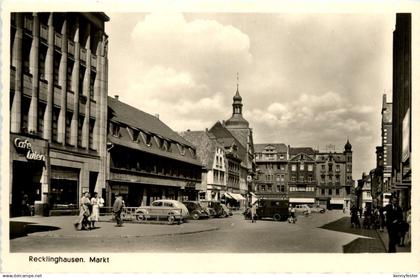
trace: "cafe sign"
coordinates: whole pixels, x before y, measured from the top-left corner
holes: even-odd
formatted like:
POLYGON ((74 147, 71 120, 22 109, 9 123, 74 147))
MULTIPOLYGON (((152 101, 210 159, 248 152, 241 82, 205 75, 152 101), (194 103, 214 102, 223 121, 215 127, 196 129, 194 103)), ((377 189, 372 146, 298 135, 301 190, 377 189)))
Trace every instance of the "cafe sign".
POLYGON ((26 139, 24 140, 20 138, 16 138, 14 141, 14 144, 16 148, 22 151, 25 151, 26 153, 26 158, 29 160, 41 161, 45 161, 45 155, 41 154, 37 152, 32 149, 32 144, 26 139))

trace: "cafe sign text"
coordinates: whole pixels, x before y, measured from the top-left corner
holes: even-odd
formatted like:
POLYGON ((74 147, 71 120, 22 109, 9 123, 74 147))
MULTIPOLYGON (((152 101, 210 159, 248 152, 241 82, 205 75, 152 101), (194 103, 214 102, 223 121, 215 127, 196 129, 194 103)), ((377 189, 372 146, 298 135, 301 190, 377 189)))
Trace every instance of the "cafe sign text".
POLYGON ((16 138, 14 141, 14 144, 16 148, 26 152, 26 158, 29 160, 45 161, 45 155, 39 153, 33 150, 32 151, 32 146, 30 142, 26 139, 24 140, 20 138, 16 138))

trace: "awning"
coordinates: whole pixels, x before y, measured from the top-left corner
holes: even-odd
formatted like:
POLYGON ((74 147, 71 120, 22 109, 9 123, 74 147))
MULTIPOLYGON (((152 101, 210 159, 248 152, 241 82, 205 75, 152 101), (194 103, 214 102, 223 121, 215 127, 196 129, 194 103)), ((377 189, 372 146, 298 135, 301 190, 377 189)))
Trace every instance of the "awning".
POLYGON ((289 203, 315 203, 315 199, 313 198, 289 198, 289 203))
POLYGON ((225 196, 229 198, 229 196, 233 199, 237 200, 238 201, 245 200, 245 199, 242 195, 235 193, 226 192, 225 195, 225 196))
POLYGON ((344 199, 333 199, 333 198, 330 200, 330 204, 339 204, 344 205, 344 199))

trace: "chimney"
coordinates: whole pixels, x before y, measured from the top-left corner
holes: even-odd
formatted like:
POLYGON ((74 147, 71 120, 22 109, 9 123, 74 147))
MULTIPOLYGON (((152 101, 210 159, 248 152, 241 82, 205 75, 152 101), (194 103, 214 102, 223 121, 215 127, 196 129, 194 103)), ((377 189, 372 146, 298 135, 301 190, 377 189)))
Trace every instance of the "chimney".
POLYGON ((155 114, 155 116, 158 120, 159 118, 159 114, 155 114))
POLYGON ((119 100, 119 95, 114 95, 114 98, 117 100, 119 100))

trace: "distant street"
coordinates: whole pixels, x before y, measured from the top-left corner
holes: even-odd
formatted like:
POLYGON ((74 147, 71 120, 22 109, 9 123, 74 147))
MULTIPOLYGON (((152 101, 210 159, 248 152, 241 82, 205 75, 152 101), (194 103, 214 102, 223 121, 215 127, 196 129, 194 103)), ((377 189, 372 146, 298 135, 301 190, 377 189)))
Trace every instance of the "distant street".
POLYGON ((300 216, 296 224, 290 224, 286 222, 275 222, 271 220, 262 220, 255 223, 245 220, 240 213, 228 218, 192 221, 179 225, 133 224, 127 222, 123 228, 114 228, 114 223, 104 222, 99 223, 100 228, 92 231, 74 231, 71 227, 72 217, 38 218, 45 221, 53 221, 62 228, 51 232, 33 233, 29 236, 20 237, 10 240, 11 252, 91 252, 95 251, 110 252, 230 252, 287 253, 310 253, 314 252, 329 253, 358 252, 357 248, 358 242, 362 241, 364 247, 368 247, 373 250, 362 250, 362 252, 385 252, 383 245, 378 238, 374 238, 377 233, 371 229, 367 235, 348 228, 348 216, 340 211, 328 211, 324 214, 313 214, 308 217, 300 216), (319 228, 327 224, 327 228, 319 228))

